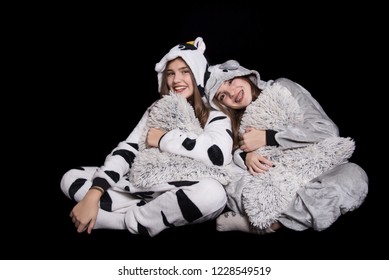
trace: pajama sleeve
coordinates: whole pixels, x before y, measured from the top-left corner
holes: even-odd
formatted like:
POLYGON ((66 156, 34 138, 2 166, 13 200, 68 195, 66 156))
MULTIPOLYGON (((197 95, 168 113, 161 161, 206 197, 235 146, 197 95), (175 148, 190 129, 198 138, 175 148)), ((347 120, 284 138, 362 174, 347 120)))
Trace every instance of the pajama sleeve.
POLYGON ((297 101, 303 113, 303 120, 300 124, 287 127, 287 128, 277 132, 275 135, 276 142, 283 148, 290 148, 303 147, 309 144, 315 143, 317 142, 333 136, 339 136, 338 126, 328 117, 321 106, 311 95, 307 90, 300 85, 292 81, 285 78, 275 80, 288 89, 297 101))
POLYGON ((118 182, 124 175, 128 173, 135 158, 139 151, 138 146, 139 141, 141 134, 144 129, 148 116, 148 109, 142 117, 135 128, 126 139, 118 144, 117 147, 113 149, 111 153, 107 155, 105 159, 104 164, 97 169, 92 179, 93 180, 93 184, 101 187, 105 190, 109 189, 113 184, 118 182))
POLYGON ((184 132, 179 129, 173 129, 165 134, 160 141, 159 148, 163 151, 185 156, 202 161, 210 165, 224 166, 229 164, 232 160, 232 146, 233 144, 230 119, 223 113, 219 111, 211 111, 207 122, 201 134, 197 135, 191 132, 184 132))

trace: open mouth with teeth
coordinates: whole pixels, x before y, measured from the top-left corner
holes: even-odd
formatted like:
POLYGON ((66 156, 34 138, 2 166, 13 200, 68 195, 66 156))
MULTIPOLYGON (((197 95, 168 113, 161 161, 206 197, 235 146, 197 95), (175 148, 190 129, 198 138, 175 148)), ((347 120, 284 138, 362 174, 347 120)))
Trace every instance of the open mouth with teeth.
POLYGON ((173 90, 175 93, 181 93, 188 87, 182 86, 178 87, 174 87, 173 90))
POLYGON ((243 90, 240 90, 236 97, 234 101, 236 102, 234 103, 238 103, 242 101, 241 100, 243 99, 244 94, 243 90))

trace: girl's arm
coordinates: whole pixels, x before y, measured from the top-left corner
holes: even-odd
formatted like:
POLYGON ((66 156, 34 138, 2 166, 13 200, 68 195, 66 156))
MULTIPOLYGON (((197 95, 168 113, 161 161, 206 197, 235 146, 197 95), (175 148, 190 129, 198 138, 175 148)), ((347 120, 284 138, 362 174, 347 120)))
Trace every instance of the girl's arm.
POLYGON ((339 136, 338 126, 328 117, 321 106, 311 95, 307 90, 300 85, 286 78, 282 78, 275 81, 279 83, 287 88, 292 94, 295 97, 303 112, 303 122, 297 125, 291 126, 275 134, 275 141, 283 148, 291 148, 300 147, 323 140, 329 137, 335 136, 339 136))
POLYGON ((98 212, 100 199, 104 192, 121 179, 126 174, 127 174, 138 152, 138 145, 140 136, 146 122, 148 114, 146 112, 138 124, 125 141, 120 142, 116 148, 107 156, 104 163, 94 174, 92 180, 92 186, 81 201, 75 205, 70 214, 70 216, 78 232, 82 232, 86 230, 90 234, 95 224, 98 212))
POLYGON ((190 157, 204 162, 210 165, 224 166, 230 163, 232 159, 232 147, 233 143, 231 129, 231 121, 225 114, 219 111, 211 111, 208 121, 201 134, 197 135, 195 133, 185 132, 179 129, 175 129, 168 132, 159 140, 159 148, 164 151, 190 157))
POLYGON ((148 112, 146 111, 137 125, 125 141, 120 142, 117 147, 113 149, 111 153, 107 155, 103 165, 99 167, 93 176, 93 186, 99 186, 105 191, 110 188, 113 184, 117 183, 124 175, 128 173, 134 160, 138 153, 138 146, 139 140, 146 123, 148 115, 148 112))

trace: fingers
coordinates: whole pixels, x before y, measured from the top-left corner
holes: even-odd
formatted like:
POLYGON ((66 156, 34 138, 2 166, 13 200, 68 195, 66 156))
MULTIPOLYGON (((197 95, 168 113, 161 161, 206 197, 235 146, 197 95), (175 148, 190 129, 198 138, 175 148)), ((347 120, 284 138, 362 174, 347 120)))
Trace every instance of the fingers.
POLYGON ((256 158, 252 160, 250 164, 248 164, 250 174, 255 175, 266 172, 271 168, 275 166, 272 162, 265 157, 260 156, 259 158, 256 158))
POLYGON ((268 171, 269 167, 273 167, 274 166, 272 162, 265 157, 263 157, 260 159, 260 163, 265 166, 266 166, 268 171))
POLYGON ((89 227, 88 225, 87 230, 88 234, 91 234, 92 230, 93 230, 95 223, 96 222, 92 221, 89 223, 89 227))
POLYGON ((72 221, 72 222, 79 233, 83 232, 88 229, 88 233, 90 234, 93 228, 94 224, 94 222, 89 221, 85 223, 85 222, 83 223, 76 218, 73 213, 72 211, 69 216, 71 217, 72 221))
POLYGON ((73 216, 73 212, 71 212, 70 215, 69 215, 72 221, 72 223, 76 223, 76 219, 74 215, 73 216))
POLYGON ((268 170, 266 170, 256 167, 249 167, 249 170, 250 174, 255 176, 256 175, 263 173, 264 173, 268 170))
POLYGON ((81 233, 88 229, 88 224, 89 226, 90 222, 86 223, 81 223, 83 222, 76 221, 75 224, 75 226, 77 230, 77 232, 81 233))
POLYGON ((261 163, 257 163, 259 164, 253 165, 253 166, 249 168, 250 173, 253 175, 260 174, 260 173, 264 173, 269 170, 269 167, 266 165, 261 163))
POLYGON ((81 233, 85 231, 88 227, 88 224, 84 225, 86 224, 76 223, 75 225, 77 229, 77 232, 81 233))

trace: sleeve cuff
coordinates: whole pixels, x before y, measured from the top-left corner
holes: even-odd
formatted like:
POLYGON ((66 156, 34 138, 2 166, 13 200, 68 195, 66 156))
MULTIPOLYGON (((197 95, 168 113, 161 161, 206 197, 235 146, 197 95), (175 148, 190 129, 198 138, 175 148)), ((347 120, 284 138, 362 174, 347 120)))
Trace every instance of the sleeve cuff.
POLYGON ((276 136, 277 131, 271 130, 266 130, 266 144, 269 146, 279 146, 279 145, 275 139, 275 134, 276 136))
POLYGON ((103 178, 99 177, 97 177, 93 179, 92 186, 98 186, 100 187, 105 191, 111 187, 107 180, 103 178))
POLYGON ((246 159, 247 153, 243 151, 239 154, 243 161, 244 164, 246 159))
POLYGON ((160 144, 162 139, 166 134, 167 132, 163 134, 160 138, 158 142, 158 147, 160 150, 160 144))

